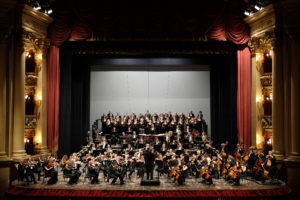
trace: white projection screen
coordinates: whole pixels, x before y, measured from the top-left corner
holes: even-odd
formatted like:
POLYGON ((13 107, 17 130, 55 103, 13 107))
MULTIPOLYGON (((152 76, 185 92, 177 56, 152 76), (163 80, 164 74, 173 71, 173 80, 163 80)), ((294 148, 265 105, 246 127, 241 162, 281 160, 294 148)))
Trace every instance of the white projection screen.
POLYGON ((101 115, 109 111, 122 114, 135 112, 136 114, 145 113, 148 109, 151 113, 172 112, 182 112, 187 114, 192 110, 196 115, 201 109, 208 126, 208 134, 210 135, 211 116, 210 111, 210 77, 209 66, 204 65, 180 66, 121 66, 92 66, 91 71, 90 100, 90 124, 94 123, 96 119, 100 119, 101 115))

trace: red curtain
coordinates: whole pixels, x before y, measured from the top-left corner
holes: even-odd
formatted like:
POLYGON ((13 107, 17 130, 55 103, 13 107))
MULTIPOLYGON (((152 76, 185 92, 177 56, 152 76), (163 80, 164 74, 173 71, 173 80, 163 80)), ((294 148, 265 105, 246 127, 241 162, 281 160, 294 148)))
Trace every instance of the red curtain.
MULTIPOLYGON (((215 40, 224 40, 228 39, 234 43, 239 45, 239 50, 237 51, 238 69, 238 80, 237 103, 237 115, 238 141, 247 147, 251 146, 251 61, 251 55, 249 49, 246 44, 250 38, 249 35, 250 30, 248 25, 243 22, 242 16, 234 13, 235 12, 229 12, 233 14, 224 16, 222 15, 218 18, 216 20, 211 28, 207 32, 208 38, 215 40)), ((231 7, 233 10, 234 6, 231 7)))
MULTIPOLYGON (((82 3, 81 1, 74 1, 68 0, 66 1, 60 1, 55 12, 55 21, 49 28, 49 36, 51 40, 51 45, 48 60, 48 144, 51 149, 55 149, 57 144, 59 125, 59 69, 59 46, 69 39, 82 40, 90 37, 92 31, 97 30, 97 32, 102 31, 104 36, 107 33, 116 33, 116 31, 109 29, 111 23, 99 23, 104 19, 97 9, 100 6, 99 1, 90 1, 95 4, 82 3)), ((207 16, 216 16, 214 21, 205 33, 210 39, 217 40, 229 40, 239 45, 241 50, 238 50, 238 78, 239 82, 238 87, 237 101, 238 131, 239 141, 241 141, 247 146, 251 145, 251 119, 250 114, 251 86, 250 55, 248 47, 245 45, 249 39, 249 26, 243 20, 243 5, 238 0, 234 1, 227 1, 221 13, 218 9, 205 12, 207 16)), ((209 27, 204 22, 208 20, 202 20, 202 23, 198 26, 209 27)), ((193 27, 187 27, 188 30, 193 30, 193 27)))
POLYGON ((49 50, 48 59, 47 83, 47 96, 48 94, 47 103, 47 140, 49 149, 53 152, 55 152, 58 148, 58 140, 59 118, 59 106, 60 84, 60 79, 59 56, 59 48, 55 46, 51 46, 49 50))
POLYGON ((251 55, 250 51, 248 47, 245 48, 241 50, 238 50, 237 54, 238 58, 238 82, 237 105, 237 111, 239 142, 244 144, 244 145, 249 147, 251 144, 251 69, 251 65, 250 61, 251 55))
POLYGON ((88 28, 84 23, 79 21, 76 26, 72 25, 74 20, 72 14, 71 10, 69 8, 61 10, 60 15, 57 15, 55 22, 50 26, 49 31, 49 36, 51 40, 51 44, 50 49, 48 55, 48 69, 47 73, 48 78, 47 83, 48 92, 47 93, 48 97, 47 112, 47 140, 49 149, 54 153, 56 153, 58 146, 59 122, 59 116, 60 78, 59 48, 64 42, 70 38, 76 40, 82 40, 90 37, 91 33, 88 28))

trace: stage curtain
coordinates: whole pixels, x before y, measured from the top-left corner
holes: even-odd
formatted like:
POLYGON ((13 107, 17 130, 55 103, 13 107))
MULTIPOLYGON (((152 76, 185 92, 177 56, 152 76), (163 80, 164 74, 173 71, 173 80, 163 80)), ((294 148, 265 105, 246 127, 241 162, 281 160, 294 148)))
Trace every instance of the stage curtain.
POLYGON ((238 85, 237 108, 238 124, 239 142, 249 147, 251 144, 251 66, 250 60, 251 54, 249 48, 245 48, 239 49, 237 53, 238 59, 238 85))
POLYGON ((238 64, 237 62, 238 67, 237 80, 238 78, 237 101, 237 124, 238 136, 239 140, 238 142, 248 147, 251 145, 251 61, 250 63, 251 55, 249 49, 246 44, 250 38, 249 36, 250 30, 248 25, 244 22, 240 13, 236 13, 241 9, 236 8, 237 4, 229 3, 226 9, 232 11, 224 13, 232 13, 229 15, 225 15, 221 14, 207 32, 208 37, 213 40, 229 40, 238 45, 237 56, 238 64))
POLYGON ((74 24, 74 15, 79 14, 72 10, 70 6, 73 2, 69 0, 66 1, 61 1, 59 4, 63 6, 58 10, 57 10, 54 23, 52 23, 48 30, 48 35, 51 41, 51 44, 48 56, 48 85, 48 89, 47 93, 48 97, 47 113, 48 139, 48 146, 53 152, 57 151, 58 140, 59 134, 59 117, 60 91, 60 68, 59 55, 60 53, 59 48, 63 43, 69 39, 78 40, 82 40, 90 37, 91 33, 90 29, 85 24, 82 20, 76 19, 78 23, 74 24))
POLYGON ((59 117, 60 121, 59 128, 59 141, 58 156, 62 156, 64 154, 70 155, 71 151, 70 152, 71 146, 71 123, 72 125, 71 118, 72 114, 71 112, 72 108, 71 104, 72 100, 72 92, 71 88, 72 84, 72 55, 70 54, 63 54, 62 56, 61 54, 60 65, 60 73, 61 71, 60 78, 60 110, 59 117))
POLYGON ((211 136, 213 144, 216 148, 219 148, 221 143, 228 141, 229 143, 229 150, 233 151, 237 142, 237 117, 236 113, 237 109, 236 105, 237 101, 237 58, 235 53, 234 53, 230 55, 214 55, 213 59, 214 61, 210 68, 210 72, 211 110, 211 136))
MULTIPOLYGON (((104 16, 97 10, 101 4, 99 1, 92 1, 87 2, 66 0, 57 2, 57 6, 55 10, 55 20, 49 28, 48 34, 51 41, 51 45, 48 60, 48 79, 49 77, 48 86, 48 145, 52 150, 57 143, 58 131, 59 91, 59 72, 60 68, 59 61, 59 48, 66 40, 83 40, 90 37, 93 31, 102 33, 103 37, 107 34, 117 34, 117 31, 110 32, 108 23, 100 23, 104 16)), ((245 48, 243 45, 249 40, 249 27, 243 20, 243 7, 245 5, 238 0, 232 0, 216 7, 224 6, 221 13, 219 9, 211 10, 205 10, 205 5, 202 9, 203 12, 207 12, 207 16, 213 16, 214 22, 203 19, 201 24, 197 26, 206 30, 206 36, 213 40, 229 40, 245 48)), ((248 78, 244 79, 247 73, 238 73, 239 79, 243 79, 243 83, 238 90, 238 100, 243 99, 250 98, 246 101, 238 101, 238 120, 238 134, 246 145, 250 144, 250 127, 251 122, 250 113, 245 102, 249 103, 251 96, 243 96, 251 93, 248 86, 251 85, 251 79, 248 78)), ((238 70, 242 69, 246 71, 250 68, 250 56, 247 58, 247 50, 240 49, 238 60, 238 70), (241 57, 244 61, 240 61, 241 57)), ((181 33, 186 33, 186 30, 198 32, 195 29, 195 23, 184 23, 185 30, 181 30, 181 33)))
POLYGON ((61 54, 61 74, 60 78, 61 82, 60 111, 59 140, 59 144, 58 155, 61 156, 64 154, 70 154, 73 152, 78 152, 82 146, 86 144, 86 134, 89 129, 90 109, 90 68, 89 64, 88 59, 81 58, 81 56, 65 53, 62 49, 61 54))
POLYGON ((48 60, 47 81, 47 97, 48 95, 47 102, 47 138, 48 146, 50 150, 55 152, 57 150, 58 146, 58 138, 59 116, 59 105, 60 83, 60 78, 59 57, 59 48, 55 46, 51 46, 49 50, 48 60))

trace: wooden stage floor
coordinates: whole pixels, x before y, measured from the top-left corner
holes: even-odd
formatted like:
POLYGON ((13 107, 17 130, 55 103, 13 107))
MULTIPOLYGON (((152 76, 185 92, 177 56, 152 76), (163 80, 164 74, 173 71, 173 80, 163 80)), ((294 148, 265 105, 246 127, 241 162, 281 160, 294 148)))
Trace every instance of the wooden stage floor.
POLYGON ((31 184, 27 185, 23 182, 14 181, 11 186, 6 192, 6 200, 33 200, 37 199, 50 200, 79 200, 86 199, 90 200, 107 199, 154 199, 152 198, 161 199, 214 199, 218 200, 223 199, 247 199, 252 200, 257 199, 261 200, 274 199, 286 199, 291 192, 291 189, 283 182, 275 179, 275 183, 270 183, 262 184, 256 181, 245 178, 241 178, 241 186, 235 186, 222 179, 213 179, 215 185, 207 185, 201 182, 201 179, 187 178, 184 185, 179 185, 171 179, 164 175, 160 177, 160 186, 141 186, 141 179, 134 174, 133 173, 131 180, 125 177, 125 184, 121 185, 118 180, 114 186, 104 180, 102 172, 99 177, 99 184, 90 184, 90 180, 84 178, 84 174, 82 174, 77 184, 69 185, 67 179, 63 179, 62 172, 59 172, 59 181, 53 185, 46 185, 46 179, 43 183, 43 178, 36 184, 31 184))
POLYGON ((202 179, 196 179, 192 177, 188 177, 183 185, 179 185, 175 182, 173 178, 169 178, 165 175, 160 176, 160 186, 141 186, 141 178, 137 177, 136 174, 133 174, 131 180, 125 177, 125 182, 123 185, 119 185, 119 179, 114 186, 110 184, 111 178, 109 183, 105 181, 102 172, 99 176, 99 184, 90 184, 90 180, 88 178, 84 178, 84 174, 81 175, 79 180, 77 184, 71 185, 68 184, 68 179, 63 179, 62 173, 60 171, 58 177, 58 182, 53 185, 47 185, 45 180, 43 184, 43 176, 37 184, 31 184, 27 185, 23 182, 14 181, 12 185, 17 187, 37 189, 48 189, 87 190, 123 190, 130 191, 128 190, 152 191, 163 190, 167 191, 188 190, 255 190, 274 189, 279 188, 285 186, 284 182, 277 180, 274 181, 274 183, 266 182, 266 184, 260 184, 259 182, 246 178, 242 178, 241 181, 240 186, 235 186, 229 183, 222 178, 218 179, 213 179, 214 185, 208 185, 201 182, 202 179))

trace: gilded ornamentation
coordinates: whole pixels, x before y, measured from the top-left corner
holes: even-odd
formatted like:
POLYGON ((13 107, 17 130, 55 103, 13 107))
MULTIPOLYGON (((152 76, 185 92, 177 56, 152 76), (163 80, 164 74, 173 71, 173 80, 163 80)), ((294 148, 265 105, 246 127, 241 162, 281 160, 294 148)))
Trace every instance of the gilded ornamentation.
POLYGON ((31 86, 27 87, 26 85, 25 90, 25 94, 31 94, 35 95, 36 91, 36 90, 35 86, 31 86))
POLYGON ((272 86, 267 86, 269 87, 263 87, 262 90, 262 95, 267 95, 272 94, 272 86))
POLYGON ((25 129, 35 129, 37 125, 37 121, 35 117, 25 117, 25 129))
POLYGON ((270 75, 265 75, 267 76, 263 76, 260 78, 261 84, 264 88, 265 87, 272 86, 272 76, 270 75))
POLYGON ((261 121, 262 125, 262 126, 264 129, 271 128, 272 128, 272 117, 270 116, 271 117, 264 116, 261 121))
POLYGON ((25 85, 28 86, 36 86, 37 84, 37 77, 32 75, 27 75, 25 78, 25 85))
POLYGON ((34 137, 35 135, 35 129, 25 129, 25 133, 24 131, 25 137, 31 138, 29 137, 34 137))

